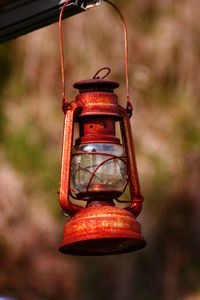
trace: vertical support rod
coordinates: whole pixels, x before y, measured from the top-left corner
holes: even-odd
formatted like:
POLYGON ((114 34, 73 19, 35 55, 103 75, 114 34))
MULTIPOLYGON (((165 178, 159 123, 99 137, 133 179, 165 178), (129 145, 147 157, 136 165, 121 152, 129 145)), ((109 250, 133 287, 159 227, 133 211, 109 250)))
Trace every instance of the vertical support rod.
POLYGON ((63 136, 62 154, 61 163, 61 170, 59 190, 59 197, 60 205, 64 213, 71 215, 72 215, 81 209, 81 207, 77 205, 71 203, 69 197, 70 185, 71 163, 72 151, 73 141, 74 121, 75 117, 80 111, 81 107, 79 103, 77 102, 73 102, 69 104, 68 103, 65 113, 64 121, 63 136))
POLYGON ((140 186, 138 174, 136 161, 135 154, 133 138, 131 128, 130 120, 125 109, 121 108, 121 113, 123 120, 122 118, 121 127, 122 135, 124 138, 124 142, 128 158, 128 169, 129 185, 132 199, 132 203, 130 207, 128 209, 133 212, 136 217, 141 211, 142 207, 143 197, 140 190, 140 186))

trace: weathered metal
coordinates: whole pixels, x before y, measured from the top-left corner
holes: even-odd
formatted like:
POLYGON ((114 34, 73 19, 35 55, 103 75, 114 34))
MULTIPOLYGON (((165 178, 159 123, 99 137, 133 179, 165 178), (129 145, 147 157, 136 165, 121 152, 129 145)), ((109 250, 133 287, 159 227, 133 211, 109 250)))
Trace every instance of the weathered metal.
POLYGON ((139 223, 131 213, 124 209, 118 208, 111 202, 100 201, 96 202, 94 201, 89 204, 87 208, 84 209, 71 218, 70 218, 63 231, 63 240, 59 249, 62 253, 78 255, 99 255, 118 254, 140 249, 144 247, 146 243, 141 234, 141 227, 139 223))
POLYGON ((108 0, 104 0, 115 8, 119 14, 123 24, 124 32, 126 76, 127 102, 126 110, 118 104, 118 99, 113 90, 120 86, 116 82, 104 79, 110 72, 109 68, 101 68, 91 80, 86 80, 75 83, 74 87, 80 91, 74 102, 70 102, 65 94, 65 83, 62 32, 62 14, 67 4, 63 6, 60 15, 59 24, 61 59, 62 81, 62 90, 63 110, 65 114, 63 138, 61 172, 59 194, 60 205, 65 215, 69 216, 63 232, 63 239, 59 249, 62 253, 78 255, 102 255, 123 253, 140 249, 146 246, 146 242, 141 233, 141 227, 136 218, 141 211, 143 199, 140 190, 130 119, 132 115, 132 106, 129 95, 128 64, 127 30, 125 21, 119 9, 108 0), (131 196, 131 200, 122 200, 118 198, 125 192, 127 186, 129 186, 131 196), (73 152, 74 128, 75 121, 79 126, 79 135, 75 142, 73 152), (116 122, 120 122, 121 134, 121 139, 116 136, 115 129, 116 122), (117 202, 126 203, 129 207, 122 209, 117 206, 117 202), (101 79, 98 73, 106 69, 107 73, 101 79), (111 174, 109 168, 108 163, 112 163, 111 174), (115 173, 116 169, 121 174, 117 177, 115 173), (80 177, 81 171, 84 176, 80 177), (108 177, 105 172, 109 173, 108 177))
MULTIPOLYGON (((117 95, 113 93, 113 89, 119 85, 110 81, 93 79, 85 84, 86 81, 73 85, 82 92, 77 96, 76 100, 65 107, 65 118, 63 136, 63 144, 60 187, 59 195, 60 199, 60 204, 65 214, 72 216, 67 223, 63 232, 63 240, 60 247, 60 251, 64 253, 82 255, 93 255, 114 254, 136 250, 144 247, 147 244, 141 234, 140 225, 135 218, 141 211, 143 199, 141 195, 137 170, 134 152, 134 147, 129 119, 126 110, 117 104, 117 95), (120 144, 120 139, 115 136, 115 123, 119 121, 121 125, 123 145, 125 146, 127 156, 123 157, 115 157, 115 155, 108 154, 106 159, 95 168, 87 184, 87 189, 73 197, 77 200, 86 200, 87 204, 86 208, 73 204, 70 200, 70 194, 74 194, 70 186, 70 181, 72 150, 73 134, 74 122, 79 123, 80 135, 76 141, 76 145, 94 143, 115 143, 120 144), (119 208, 114 206, 113 200, 118 198, 121 194, 120 192, 106 188, 103 185, 95 184, 91 190, 90 185, 96 172, 102 165, 108 161, 117 158, 127 163, 128 183, 131 193, 131 205, 126 209, 119 208)), ((84 152, 77 155, 97 155, 100 153, 92 152, 84 152)))

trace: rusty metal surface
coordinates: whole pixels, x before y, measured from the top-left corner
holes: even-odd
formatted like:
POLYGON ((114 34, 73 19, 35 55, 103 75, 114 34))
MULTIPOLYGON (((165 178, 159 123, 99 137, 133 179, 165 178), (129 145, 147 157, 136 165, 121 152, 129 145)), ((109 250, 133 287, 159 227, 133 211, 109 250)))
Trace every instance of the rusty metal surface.
POLYGON ((113 93, 104 91, 92 91, 88 92, 85 92, 81 94, 77 95, 76 100, 77 101, 82 103, 82 112, 80 116, 81 117, 94 115, 96 116, 100 115, 101 116, 105 116, 107 115, 116 117, 116 119, 120 119, 119 110, 119 108, 117 102, 117 97, 118 96, 113 93))
MULTIPOLYGON (((141 195, 135 155, 133 139, 131 130, 130 119, 132 115, 132 105, 130 101, 129 90, 128 67, 128 43, 126 22, 121 12, 116 5, 108 0, 104 0, 108 3, 117 11, 122 21, 124 33, 126 79, 127 105, 125 109, 118 105, 117 96, 112 91, 120 85, 113 81, 103 79, 110 73, 110 69, 106 67, 99 70, 91 80, 85 80, 74 84, 74 86, 80 93, 74 102, 70 103, 65 93, 65 85, 64 62, 62 36, 62 15, 68 0, 60 12, 59 27, 61 59, 62 83, 62 94, 63 108, 65 115, 65 121, 63 137, 63 145, 60 190, 60 205, 65 212, 72 216, 67 222, 63 232, 63 240, 60 246, 60 251, 67 254, 82 255, 96 255, 117 254, 137 250, 145 247, 146 243, 141 234, 141 228, 139 222, 135 220, 142 208, 143 197, 141 195), (104 143, 119 144, 119 140, 115 135, 115 122, 120 121, 123 144, 126 150, 126 158, 118 156, 117 159, 125 159, 127 166, 127 173, 128 177, 125 186, 121 192, 116 195, 116 191, 109 189, 109 185, 95 184, 92 191, 91 184, 92 180, 99 168, 105 163, 116 158, 114 155, 107 157, 95 167, 85 185, 83 191, 79 190, 79 193, 75 193, 70 185, 71 162, 72 152, 73 132, 74 122, 79 122, 80 136, 76 141, 76 145, 92 143, 104 143), (130 188, 131 200, 120 201, 118 198, 124 191, 128 184, 130 188), (83 208, 70 203, 70 196, 76 200, 83 200, 87 202, 87 207, 83 208), (130 207, 124 209, 114 206, 113 200, 117 200, 118 202, 131 203, 130 207), (100 78, 99 74, 106 69, 106 74, 100 78)), ((79 153, 79 155, 85 155, 85 153, 79 153)))
POLYGON ((115 135, 115 118, 108 116, 107 117, 103 116, 95 115, 96 116, 92 115, 84 118, 79 118, 79 126, 80 136, 76 141, 76 145, 87 143, 102 143, 106 142, 107 143, 111 143, 120 144, 120 140, 115 135))
POLYGON ((131 195, 132 204, 129 210, 133 212, 135 216, 138 216, 142 209, 143 196, 142 195, 140 189, 139 179, 138 174, 136 161, 134 145, 132 131, 131 132, 131 127, 130 120, 127 114, 127 111, 121 107, 121 115, 123 118, 121 124, 122 138, 123 136, 128 159, 128 170, 129 184, 131 195))
POLYGON ((75 115, 79 113, 81 108, 81 107, 79 103, 77 102, 73 102, 69 104, 67 109, 65 113, 64 123, 63 134, 62 157, 61 158, 61 173, 60 177, 59 196, 60 205, 62 209, 66 214, 73 215, 73 214, 81 209, 80 207, 71 203, 69 199, 70 179, 71 167, 72 147, 73 139, 74 121, 75 115))
POLYGON ((60 186, 59 194, 60 204, 64 212, 72 216, 65 226, 63 233, 63 240, 60 247, 60 251, 67 254, 84 255, 101 255, 122 253, 136 250, 145 247, 146 243, 141 234, 140 224, 134 218, 141 212, 143 198, 141 194, 138 175, 132 134, 129 116, 126 109, 124 109, 117 104, 117 96, 109 92, 95 92, 91 91, 77 96, 75 101, 69 104, 65 103, 64 107, 65 117, 63 136, 63 143, 60 186), (97 141, 114 143, 115 139, 115 122, 121 119, 121 132, 124 146, 126 150, 127 157, 116 157, 126 161, 128 173, 127 184, 129 184, 131 195, 131 206, 127 209, 121 209, 110 204, 113 199, 118 199, 120 194, 97 185, 94 190, 90 190, 90 184, 96 172, 105 162, 117 158, 113 155, 109 156, 94 169, 87 184, 87 191, 74 195, 70 185, 70 179, 72 152, 73 132, 75 119, 80 125, 80 136, 76 143, 92 142, 97 141), (70 195, 75 199, 85 199, 89 205, 87 208, 83 208, 70 202, 70 195), (99 119, 97 112, 100 112, 104 117, 99 119), (115 116, 112 115, 115 111, 115 116))
POLYGON ((140 249, 146 246, 146 243, 141 234, 141 227, 139 223, 131 213, 126 210, 116 207, 111 203, 99 202, 92 202, 88 207, 82 210, 70 219, 65 226, 63 233, 63 240, 59 249, 62 253, 77 255, 104 255, 124 253, 140 249))
MULTIPOLYGON (((79 206, 70 203, 69 194, 73 195, 73 192, 70 187, 70 180, 72 149, 73 132, 74 122, 78 122, 80 126, 80 137, 76 140, 76 144, 100 142, 103 143, 119 143, 119 139, 115 137, 115 122, 121 119, 121 132, 124 146, 128 157, 124 160, 128 162, 127 166, 128 174, 127 183, 129 184, 131 195, 131 200, 125 200, 124 203, 131 203, 131 205, 128 209, 136 216, 141 212, 143 199, 141 194, 137 169, 133 140, 130 122, 127 110, 118 105, 117 101, 117 97, 114 93, 106 92, 92 92, 81 93, 77 96, 75 101, 64 106, 65 116, 65 122, 63 136, 63 145, 61 170, 60 193, 60 203, 63 210, 67 213, 71 215, 75 213, 79 210, 79 206), (101 116, 96 113, 101 112, 101 116), (113 112, 117 113, 113 116, 113 112)), ((75 199, 78 200, 78 196, 81 198, 94 199, 95 194, 98 199, 102 196, 106 199, 116 199, 118 202, 119 192, 117 195, 113 192, 109 191, 95 190, 93 194, 91 190, 89 190, 90 184, 95 173, 106 161, 115 159, 114 154, 98 165, 93 172, 87 185, 88 187, 84 193, 79 194, 75 199)), ((125 158, 117 157, 119 159, 123 159, 125 158)))

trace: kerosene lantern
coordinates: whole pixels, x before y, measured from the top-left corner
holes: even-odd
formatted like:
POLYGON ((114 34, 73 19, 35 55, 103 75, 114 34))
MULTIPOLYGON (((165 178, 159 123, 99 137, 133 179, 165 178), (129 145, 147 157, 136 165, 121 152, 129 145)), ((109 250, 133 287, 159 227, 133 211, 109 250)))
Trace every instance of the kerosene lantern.
MULTIPOLYGON (((131 130, 130 119, 132 112, 130 101, 125 109, 118 104, 118 97, 114 92, 120 85, 115 82, 98 76, 99 72, 91 79, 78 82, 73 85, 79 92, 74 102, 69 102, 65 96, 64 87, 64 70, 61 27, 63 7, 60 18, 61 55, 63 82, 63 110, 65 114, 63 136, 62 157, 59 196, 60 204, 63 211, 68 217, 63 233, 63 239, 59 249, 62 253, 78 255, 96 255, 117 254, 137 250, 142 248, 147 244, 141 234, 141 227, 136 218, 141 211, 143 198, 141 194, 140 189, 131 130), (126 201, 118 199, 126 189, 129 185, 131 199, 126 201), (78 123, 79 135, 73 143, 74 123, 78 123), (116 123, 120 123, 121 133, 121 138, 116 136, 116 123), (128 208, 120 208, 118 202, 129 203, 128 208)), ((110 68, 102 68, 106 69, 110 72, 110 68)))

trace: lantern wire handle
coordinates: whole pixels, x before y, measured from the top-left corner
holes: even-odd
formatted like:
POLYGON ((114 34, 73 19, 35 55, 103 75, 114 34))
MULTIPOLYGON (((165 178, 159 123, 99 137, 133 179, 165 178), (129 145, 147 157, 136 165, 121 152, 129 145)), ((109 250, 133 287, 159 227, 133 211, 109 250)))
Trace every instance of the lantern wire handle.
MULTIPOLYGON (((126 88, 127 100, 127 104, 126 108, 130 118, 132 114, 132 104, 130 100, 129 78, 128 65, 128 38, 127 27, 125 19, 123 15, 119 9, 115 4, 108 0, 103 0, 112 6, 118 13, 121 19, 123 27, 124 33, 124 39, 125 55, 125 59, 126 79, 126 88)), ((67 0, 64 4, 60 12, 59 21, 59 34, 60 46, 61 64, 62 84, 62 102, 63 106, 69 103, 69 101, 65 94, 65 80, 64 59, 63 43, 62 36, 62 18, 65 7, 71 2, 71 0, 67 0)), ((96 77, 100 70, 106 69, 111 70, 108 68, 101 68, 95 75, 96 77)), ((110 72, 108 72, 107 76, 110 72)))
POLYGON ((62 103, 64 108, 64 104, 68 104, 69 102, 69 101, 65 94, 65 78, 64 61, 64 53, 63 48, 62 31, 62 18, 65 7, 68 5, 71 0, 67 0, 62 7, 61 12, 60 10, 59 21, 59 34, 60 46, 61 64, 62 83, 62 103))
POLYGON ((123 27, 124 33, 124 39, 125 55, 125 59, 126 77, 126 85, 127 103, 127 110, 130 114, 131 117, 132 111, 132 104, 130 100, 130 96, 129 81, 128 61, 128 35, 126 22, 124 17, 122 13, 118 7, 115 4, 108 0, 103 0, 112 6, 118 13, 121 19, 123 27))

